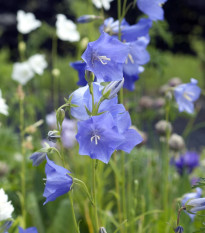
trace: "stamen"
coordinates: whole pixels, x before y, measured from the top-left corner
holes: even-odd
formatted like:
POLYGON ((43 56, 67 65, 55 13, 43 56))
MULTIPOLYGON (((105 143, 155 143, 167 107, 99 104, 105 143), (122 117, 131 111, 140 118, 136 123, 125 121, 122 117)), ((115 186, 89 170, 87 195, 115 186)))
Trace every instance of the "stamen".
POLYGON ((192 92, 184 92, 183 96, 189 101, 191 101, 192 100, 190 96, 194 96, 194 93, 192 92))
POLYGON ((134 62, 133 58, 131 54, 128 54, 128 56, 125 62, 126 65, 128 62, 128 58, 130 60, 133 65, 134 63, 134 62))
POLYGON ((97 57, 102 64, 105 65, 108 63, 106 62, 104 61, 111 61, 111 59, 106 57, 107 56, 97 56, 97 57))
POLYGON ((95 141, 96 146, 98 144, 98 140, 100 140, 100 136, 96 135, 95 135, 91 137, 91 143, 94 139, 95 141))

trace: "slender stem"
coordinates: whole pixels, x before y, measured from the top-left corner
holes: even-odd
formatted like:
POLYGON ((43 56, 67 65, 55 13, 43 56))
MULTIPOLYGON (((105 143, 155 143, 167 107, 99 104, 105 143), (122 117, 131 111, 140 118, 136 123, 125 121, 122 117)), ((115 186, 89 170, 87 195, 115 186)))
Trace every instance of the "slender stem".
POLYGON ((80 233, 80 232, 76 219, 74 210, 73 199, 70 191, 68 194, 71 206, 71 209, 74 223, 75 227, 75 229, 76 233, 80 233))
POLYGON ((23 223, 23 227, 26 228, 26 214, 27 216, 26 209, 26 179, 25 181, 26 173, 26 158, 25 151, 23 143, 24 143, 24 109, 23 102, 24 104, 23 98, 19 98, 20 116, 20 130, 21 148, 21 153, 23 157, 22 163, 21 174, 21 193, 22 191, 21 204, 22 213, 23 223))
POLYGON ((119 26, 118 39, 121 40, 121 19, 122 21, 121 16, 121 0, 118 0, 118 5, 117 3, 118 7, 118 16, 119 26))
POLYGON ((177 222, 177 226, 179 226, 180 217, 181 211, 186 209, 186 207, 181 207, 178 211, 177 222))
POLYGON ((92 179, 92 192, 94 205, 94 209, 95 223, 95 230, 97 233, 99 229, 98 216, 97 210, 96 195, 96 176, 97 162, 94 158, 92 161, 92 174, 93 172, 92 179))

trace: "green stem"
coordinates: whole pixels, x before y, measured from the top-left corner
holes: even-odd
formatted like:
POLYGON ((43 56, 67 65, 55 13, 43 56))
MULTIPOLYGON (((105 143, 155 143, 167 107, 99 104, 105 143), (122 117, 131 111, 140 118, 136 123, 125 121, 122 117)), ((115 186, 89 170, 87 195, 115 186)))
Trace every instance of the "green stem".
POLYGON ((92 161, 92 174, 93 172, 92 177, 92 192, 94 205, 94 209, 95 223, 95 231, 98 232, 99 230, 98 215, 97 210, 96 195, 96 176, 97 162, 94 158, 92 161))
POLYGON ((80 233, 80 232, 77 222, 74 209, 73 200, 71 193, 70 191, 68 194, 71 206, 71 209, 74 223, 75 227, 75 229, 76 233, 80 233))
POLYGON ((21 204, 22 213, 23 223, 23 227, 26 228, 26 214, 27 216, 26 209, 26 179, 25 181, 26 173, 26 158, 25 151, 23 143, 24 143, 24 109, 23 102, 24 104, 23 98, 21 98, 19 99, 20 109, 20 130, 21 148, 21 153, 23 157, 22 163, 21 174, 21 193, 22 191, 21 204))

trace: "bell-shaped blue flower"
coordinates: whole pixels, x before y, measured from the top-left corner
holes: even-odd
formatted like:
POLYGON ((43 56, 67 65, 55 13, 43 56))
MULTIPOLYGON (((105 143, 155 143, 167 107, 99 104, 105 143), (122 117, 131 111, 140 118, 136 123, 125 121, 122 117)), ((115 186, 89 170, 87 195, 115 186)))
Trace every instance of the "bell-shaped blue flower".
POLYGON ((118 40, 108 35, 107 33, 103 32, 98 40, 93 42, 88 43, 87 49, 85 51, 82 56, 82 58, 86 63, 86 69, 93 72, 94 73, 96 77, 98 82, 102 82, 117 81, 122 79, 123 77, 123 65, 127 57, 128 53, 128 47, 124 44, 118 40))
POLYGON ((201 90, 197 85, 198 81, 197 80, 192 78, 190 82, 191 83, 182 84, 175 87, 174 91, 174 95, 179 108, 180 113, 181 112, 185 111, 188 113, 193 113, 194 111, 194 102, 199 98, 201 91, 201 90))
POLYGON ((87 81, 85 79, 85 71, 86 63, 81 61, 78 61, 70 63, 70 66, 75 69, 78 73, 79 81, 78 80, 77 85, 81 86, 85 86, 87 83, 87 81))
POLYGON ((18 226, 19 230, 19 233, 38 233, 37 229, 35 228, 37 227, 31 227, 24 230, 23 228, 19 227, 18 226))
MULTIPOLYGON (((184 205, 186 204, 188 200, 196 198, 200 198, 202 194, 202 189, 200 188, 196 188, 196 192, 190 193, 185 194, 183 197, 181 202, 182 206, 186 206, 184 205)), ((194 220, 195 214, 188 213, 189 212, 185 211, 186 214, 188 214, 192 221, 194 220)))
POLYGON ((162 6, 167 0, 137 0, 137 5, 140 10, 144 13, 147 14, 150 19, 154 21, 159 20, 163 20, 164 18, 164 12, 162 6))
POLYGON ((109 113, 105 113, 103 114, 98 116, 94 116, 90 118, 87 120, 78 122, 78 133, 76 136, 76 138, 79 144, 79 154, 82 155, 89 155, 92 159, 96 159, 100 160, 105 163, 108 163, 112 154, 121 143, 124 138, 124 136, 120 135, 117 130, 115 126, 115 123, 111 114, 109 113))
POLYGON ((46 196, 46 202, 45 200, 44 205, 48 202, 51 201, 53 201, 58 197, 70 191, 73 181, 72 177, 71 177, 67 174, 70 173, 68 170, 58 165, 57 165, 46 156, 47 162, 45 169, 46 176, 46 180, 45 189, 43 195, 45 198, 46 196))

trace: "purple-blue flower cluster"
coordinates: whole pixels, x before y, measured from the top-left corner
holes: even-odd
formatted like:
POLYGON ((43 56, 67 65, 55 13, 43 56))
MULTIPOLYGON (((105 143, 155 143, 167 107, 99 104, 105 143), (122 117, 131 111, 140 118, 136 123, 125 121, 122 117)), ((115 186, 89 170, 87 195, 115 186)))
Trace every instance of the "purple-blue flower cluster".
POLYGON ((175 165, 176 168, 178 173, 181 175, 183 175, 186 171, 186 173, 190 174, 194 169, 195 168, 200 165, 199 156, 199 154, 193 151, 188 151, 184 154, 180 155, 180 157, 171 161, 171 164, 175 165))
POLYGON ((93 109, 92 96, 89 89, 89 86, 87 85, 78 89, 71 94, 72 98, 71 103, 77 105, 78 107, 71 108, 71 115, 81 121, 78 122, 78 132, 76 138, 79 144, 79 153, 82 155, 88 155, 92 158, 98 159, 104 162, 104 163, 108 163, 112 154, 116 150, 123 150, 130 153, 134 146, 142 142, 142 138, 136 130, 130 128, 131 124, 131 120, 128 112, 127 112, 122 104, 118 104, 117 96, 111 99, 105 99, 100 105, 99 103, 103 95, 102 92, 104 87, 99 84, 94 82, 93 84, 94 102, 95 106, 99 104, 97 114, 94 116, 88 114, 88 112, 92 113, 93 109))

